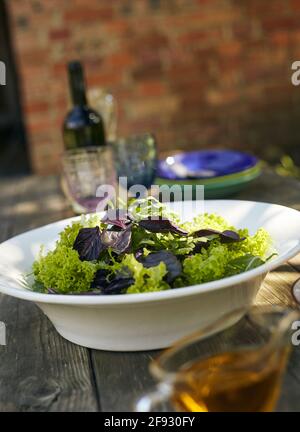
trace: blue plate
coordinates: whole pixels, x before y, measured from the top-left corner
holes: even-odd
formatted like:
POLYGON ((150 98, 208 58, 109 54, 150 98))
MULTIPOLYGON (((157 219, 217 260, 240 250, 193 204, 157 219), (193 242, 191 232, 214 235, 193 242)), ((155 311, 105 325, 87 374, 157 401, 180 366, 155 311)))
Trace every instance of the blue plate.
POLYGON ((251 168, 240 173, 234 173, 230 175, 208 179, 172 180, 157 177, 156 182, 159 186, 166 185, 170 187, 174 185, 179 185, 182 189, 183 194, 184 192, 184 186, 192 186, 193 199, 197 198, 196 189, 198 184, 204 186, 204 193, 205 199, 217 199, 229 197, 243 190, 261 174, 261 164, 259 163, 251 168))
POLYGON ((237 151, 229 150, 204 150, 202 151, 197 151, 181 153, 169 156, 166 159, 158 161, 157 174, 158 177, 172 180, 182 180, 194 178, 202 179, 218 177, 240 172, 244 171, 255 166, 258 162, 257 158, 249 154, 237 151))

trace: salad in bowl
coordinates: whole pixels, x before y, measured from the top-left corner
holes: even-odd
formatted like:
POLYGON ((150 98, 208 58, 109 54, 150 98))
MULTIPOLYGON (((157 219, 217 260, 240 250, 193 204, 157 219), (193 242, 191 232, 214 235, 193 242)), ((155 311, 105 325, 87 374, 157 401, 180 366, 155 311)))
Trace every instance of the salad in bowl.
MULTIPOLYGON (((195 212, 195 201, 174 202, 163 205, 152 199, 132 202, 127 208, 63 220, 32 230, 8 240, 0 245, 0 292, 21 299, 34 302, 47 316, 60 334, 71 342, 91 348, 118 351, 142 351, 168 347, 180 338, 209 325, 231 311, 249 307, 255 300, 256 295, 267 273, 300 252, 300 214, 296 210, 273 204, 234 200, 205 200, 203 211, 195 212)), ((224 322, 224 328, 231 323, 224 322)))
POLYGON ((80 220, 74 221, 61 232, 54 249, 45 253, 42 249, 37 259, 33 264, 34 290, 51 294, 78 295, 111 295, 144 293, 181 288, 213 281, 238 274, 255 268, 263 264, 275 255, 270 234, 264 228, 260 228, 251 236, 247 228, 239 229, 235 228, 220 215, 204 213, 196 216, 189 222, 182 223, 178 214, 168 211, 166 207, 151 196, 150 198, 133 202, 128 209, 112 209, 101 215, 82 216, 80 220))

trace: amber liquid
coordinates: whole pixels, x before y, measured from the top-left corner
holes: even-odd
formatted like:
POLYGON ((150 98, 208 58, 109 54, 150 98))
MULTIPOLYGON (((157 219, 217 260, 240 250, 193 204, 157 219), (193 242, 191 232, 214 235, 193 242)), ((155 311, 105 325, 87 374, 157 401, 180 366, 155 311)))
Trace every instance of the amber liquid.
POLYGON ((288 351, 285 349, 280 352, 273 353, 262 361, 259 352, 247 351, 236 353, 227 353, 197 362, 182 372, 173 399, 176 409, 180 411, 197 412, 267 412, 273 410, 277 401, 280 389, 281 378, 286 362, 288 351))

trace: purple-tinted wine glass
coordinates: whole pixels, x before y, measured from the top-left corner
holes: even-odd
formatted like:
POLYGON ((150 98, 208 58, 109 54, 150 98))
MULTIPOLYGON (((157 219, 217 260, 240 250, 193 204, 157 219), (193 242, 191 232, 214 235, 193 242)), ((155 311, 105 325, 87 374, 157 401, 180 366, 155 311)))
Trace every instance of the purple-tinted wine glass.
POLYGON ((79 149, 66 151, 63 156, 63 189, 73 208, 76 213, 90 213, 103 208, 104 209, 107 204, 114 197, 107 193, 104 198, 97 197, 97 191, 100 186, 109 185, 116 188, 117 184, 116 172, 112 149, 108 146, 104 147, 90 147, 79 149))

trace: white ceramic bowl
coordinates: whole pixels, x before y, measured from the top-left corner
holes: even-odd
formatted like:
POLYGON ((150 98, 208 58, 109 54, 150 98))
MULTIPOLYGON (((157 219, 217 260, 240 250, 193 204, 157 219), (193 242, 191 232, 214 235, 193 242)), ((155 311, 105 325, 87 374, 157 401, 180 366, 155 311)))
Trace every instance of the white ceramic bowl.
MULTIPOLYGON (((252 303, 267 272, 300 252, 300 212, 286 207, 269 204, 243 201, 218 200, 205 202, 205 211, 220 214, 238 228, 248 228, 252 234, 260 227, 264 227, 270 232, 279 256, 260 267, 239 275, 200 285, 154 293, 108 296, 75 296, 53 295, 36 293, 24 288, 22 281, 23 275, 29 271, 42 243, 48 248, 53 247, 60 231, 69 223, 71 219, 62 221, 33 230, 8 240, 0 245, 0 291, 5 294, 35 302, 50 319, 59 333, 68 340, 80 345, 92 348, 117 351, 136 351, 165 348, 178 339, 213 322, 223 314, 252 303)), ((192 219, 192 202, 186 201, 184 205, 186 214, 192 219)), ((181 208, 182 203, 172 203, 171 206, 175 211, 181 208)))

